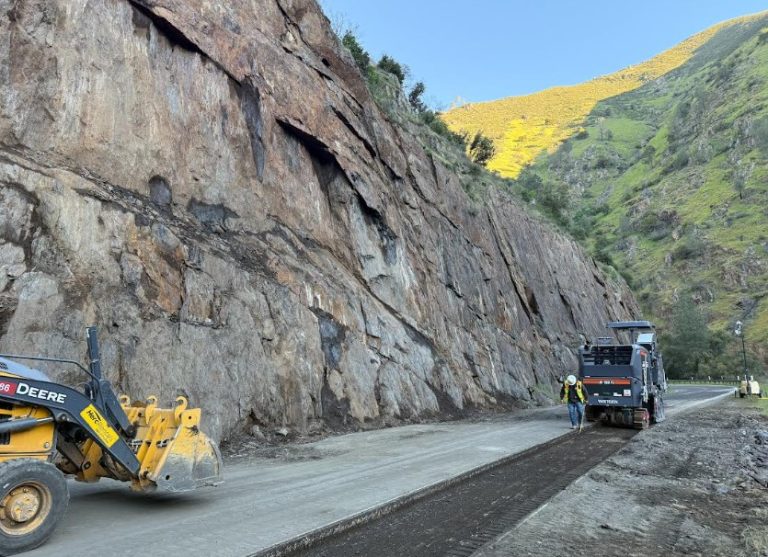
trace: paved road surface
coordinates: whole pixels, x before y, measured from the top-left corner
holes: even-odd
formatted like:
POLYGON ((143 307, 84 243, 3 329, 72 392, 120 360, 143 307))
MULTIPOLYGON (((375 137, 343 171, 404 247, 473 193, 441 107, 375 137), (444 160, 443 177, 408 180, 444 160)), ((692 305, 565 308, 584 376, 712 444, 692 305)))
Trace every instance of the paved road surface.
MULTIPOLYGON (((291 459, 252 459, 229 464, 225 469, 225 485, 182 497, 132 494, 124 484, 107 480, 91 486, 70 482, 71 500, 69 511, 46 546, 24 554, 33 557, 55 557, 66 555, 134 556, 137 551, 161 555, 167 552, 187 556, 240 557, 253 554, 336 521, 340 521, 403 496, 570 432, 564 407, 556 407, 479 421, 416 425, 339 436, 293 449, 291 459)), ((733 388, 678 386, 668 396, 667 417, 733 392, 733 388)))

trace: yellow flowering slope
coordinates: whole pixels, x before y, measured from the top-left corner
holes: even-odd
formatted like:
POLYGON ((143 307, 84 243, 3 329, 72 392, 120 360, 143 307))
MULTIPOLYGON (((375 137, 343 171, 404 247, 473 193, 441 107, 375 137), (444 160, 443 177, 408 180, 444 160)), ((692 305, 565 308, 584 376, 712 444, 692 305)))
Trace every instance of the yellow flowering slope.
POLYGON ((498 153, 488 164, 488 169, 497 171, 504 176, 514 178, 543 151, 555 149, 561 142, 576 133, 585 119, 599 101, 634 89, 675 69, 689 60, 696 50, 723 28, 758 16, 754 15, 722 22, 689 38, 672 48, 647 61, 578 85, 555 87, 533 94, 480 103, 471 103, 446 112, 442 117, 453 131, 474 133, 479 130, 494 140, 498 153))

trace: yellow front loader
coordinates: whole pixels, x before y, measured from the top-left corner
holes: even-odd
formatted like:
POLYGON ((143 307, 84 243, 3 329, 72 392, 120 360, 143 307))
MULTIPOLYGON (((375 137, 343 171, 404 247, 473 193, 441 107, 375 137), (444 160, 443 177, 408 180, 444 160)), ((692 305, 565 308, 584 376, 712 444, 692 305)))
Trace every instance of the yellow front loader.
POLYGON ((132 402, 125 395, 117 399, 110 383, 102 377, 96 328, 91 327, 86 330, 90 364, 88 369, 71 360, 24 356, 0 355, 0 556, 10 555, 37 547, 48 539, 68 506, 69 494, 65 474, 79 481, 94 482, 103 477, 129 482, 133 490, 182 492, 221 483, 222 462, 218 447, 199 429, 201 409, 190 409, 185 397, 177 397, 175 409, 158 408, 155 396, 144 402, 132 402), (89 378, 79 389, 52 382, 41 372, 19 364, 14 360, 34 360, 77 365, 89 378))

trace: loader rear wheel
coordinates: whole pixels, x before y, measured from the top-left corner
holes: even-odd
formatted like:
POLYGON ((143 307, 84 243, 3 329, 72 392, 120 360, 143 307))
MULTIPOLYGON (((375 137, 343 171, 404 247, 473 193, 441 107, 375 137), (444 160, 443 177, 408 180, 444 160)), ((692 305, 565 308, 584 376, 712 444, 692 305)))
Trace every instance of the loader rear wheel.
POLYGON ((0 463, 0 555, 4 556, 30 550, 44 543, 52 533, 68 505, 69 493, 64 476, 53 464, 36 459, 20 458, 0 463))

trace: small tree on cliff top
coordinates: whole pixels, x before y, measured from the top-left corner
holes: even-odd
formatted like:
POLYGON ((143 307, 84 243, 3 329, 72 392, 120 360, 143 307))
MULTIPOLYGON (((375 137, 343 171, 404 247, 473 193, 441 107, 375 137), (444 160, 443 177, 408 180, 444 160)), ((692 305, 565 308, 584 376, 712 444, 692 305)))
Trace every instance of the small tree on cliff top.
POLYGON ((361 72, 366 75, 371 62, 370 54, 362 47, 357 38, 352 31, 347 31, 342 38, 342 44, 350 52, 361 72))
POLYGON ((411 90, 408 95, 408 100, 413 109, 420 113, 426 111, 427 107, 422 98, 423 95, 426 89, 425 84, 420 81, 415 84, 411 90))
POLYGON ((378 62, 377 67, 380 69, 396 76, 401 86, 402 86, 405 80, 408 70, 393 58, 385 54, 378 62))

